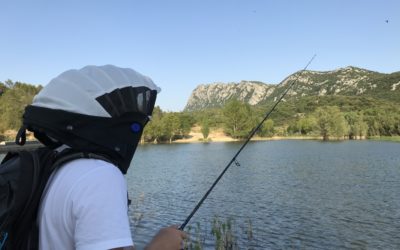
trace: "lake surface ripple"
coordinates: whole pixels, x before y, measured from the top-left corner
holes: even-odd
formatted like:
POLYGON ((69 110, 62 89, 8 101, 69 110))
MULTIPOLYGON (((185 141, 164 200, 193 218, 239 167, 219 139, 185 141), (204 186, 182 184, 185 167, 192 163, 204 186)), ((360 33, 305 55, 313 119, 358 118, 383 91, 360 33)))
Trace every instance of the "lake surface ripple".
MULTIPOLYGON (((202 233, 207 236, 204 243, 207 249, 212 249, 211 220, 218 215, 221 219, 233 218, 240 248, 267 249, 400 249, 400 143, 368 141, 325 142, 313 141, 275 141, 251 142, 238 158, 240 166, 232 166, 191 221, 190 226, 196 229, 196 224, 200 223, 202 233), (249 241, 244 233, 249 218, 251 221, 254 238, 249 241)), ((127 176, 130 195, 133 201, 130 210, 132 229, 136 243, 139 249, 162 227, 172 224, 181 224, 239 148, 241 143, 211 143, 203 144, 144 145, 139 147, 127 176)))
MULTIPOLYGON (((275 141, 251 142, 238 158, 240 166, 232 166, 193 218, 190 224, 193 229, 198 222, 206 238, 204 244, 207 249, 212 249, 211 222, 215 216, 234 219, 240 249, 342 249, 400 249, 400 144, 391 142, 359 141, 329 142, 285 140, 275 141), (248 240, 244 232, 250 218, 254 239, 248 240)), ((130 217, 135 241, 139 249, 162 227, 172 224, 181 224, 239 148, 241 143, 211 143, 203 144, 143 145, 139 147, 127 176, 129 191, 133 202, 130 209, 130 217)))

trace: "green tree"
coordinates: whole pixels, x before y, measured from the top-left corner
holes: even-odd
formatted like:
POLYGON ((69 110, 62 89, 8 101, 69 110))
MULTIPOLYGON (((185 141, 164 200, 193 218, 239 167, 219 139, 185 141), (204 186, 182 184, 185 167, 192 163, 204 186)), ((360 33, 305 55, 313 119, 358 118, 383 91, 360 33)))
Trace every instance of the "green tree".
POLYGON ((203 139, 207 139, 210 131, 209 124, 209 123, 208 119, 207 119, 203 120, 203 121, 201 125, 201 132, 203 136, 203 139))
POLYGON ((396 122, 395 115, 390 112, 386 111, 382 112, 380 112, 378 116, 378 119, 381 125, 380 132, 381 135, 388 136, 392 136, 396 134, 396 122))
POLYGON ((303 135, 307 135, 313 132, 315 129, 317 125, 317 122, 315 117, 311 115, 309 115, 309 116, 301 118, 298 122, 298 126, 300 129, 300 133, 303 135))
POLYGON ((146 142, 152 142, 157 143, 159 142, 162 135, 161 120, 163 115, 162 111, 159 106, 156 106, 153 111, 151 118, 151 119, 144 129, 142 139, 146 142))
POLYGON ((274 124, 273 120, 269 119, 267 119, 263 124, 259 130, 258 133, 259 136, 266 137, 272 137, 274 134, 274 124))
POLYGON ((22 115, 26 106, 32 103, 33 97, 41 90, 41 86, 36 87, 36 86, 18 82, 13 82, 10 80, 8 80, 4 83, 0 84, 0 87, 2 90, 0 97, 0 130, 12 129, 17 130, 21 125, 22 115))
POLYGON ((398 114, 395 114, 393 118, 394 118, 394 131, 396 135, 400 135, 400 114, 396 113, 398 114))
POLYGON ((181 124, 179 119, 178 114, 170 112, 172 113, 167 113, 162 117, 161 122, 161 128, 163 137, 164 137, 170 142, 168 143, 172 143, 173 138, 180 133, 181 124))
POLYGON ((329 106, 325 107, 321 107, 317 108, 315 112, 315 116, 317 120, 317 124, 320 134, 323 138, 323 140, 327 140, 332 137, 340 138, 344 136, 348 133, 348 129, 346 121, 343 115, 340 110, 337 106, 329 106))
POLYGON ((0 97, 4 94, 7 89, 6 85, 4 83, 0 82, 0 97))
POLYGON ((228 101, 223 108, 222 112, 224 117, 224 132, 234 138, 244 138, 248 135, 250 131, 254 126, 255 122, 250 105, 239 101, 235 99, 231 99, 233 100, 228 101))
POLYGON ((287 130, 290 134, 297 134, 306 135, 310 134, 314 131, 315 131, 317 126, 317 122, 314 116, 310 115, 307 115, 309 116, 299 118, 296 120, 291 122, 288 127, 287 130))
POLYGON ((345 118, 349 126, 349 135, 348 133, 349 139, 354 139, 361 138, 367 135, 368 128, 368 124, 364 121, 364 117, 362 112, 359 113, 355 112, 349 112, 345 114, 345 118))
POLYGON ((367 124, 368 128, 367 135, 370 136, 378 136, 380 135, 381 125, 378 119, 377 118, 379 114, 380 110, 379 112, 378 109, 374 108, 369 108, 371 109, 367 109, 364 113, 364 119, 367 124))
POLYGON ((178 113, 178 117, 180 122, 180 135, 184 137, 187 137, 189 134, 193 125, 195 124, 195 120, 193 116, 188 113, 178 113))

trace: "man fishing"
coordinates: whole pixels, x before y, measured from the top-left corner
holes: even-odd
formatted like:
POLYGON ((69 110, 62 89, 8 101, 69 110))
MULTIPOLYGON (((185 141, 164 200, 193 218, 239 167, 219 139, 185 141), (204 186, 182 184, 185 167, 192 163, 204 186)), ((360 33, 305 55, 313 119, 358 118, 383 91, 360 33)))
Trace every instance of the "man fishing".
MULTIPOLYGON (((23 119, 23 125, 16 140, 24 139, 26 129, 32 131, 37 139, 49 148, 61 154, 74 155, 75 159, 68 161, 53 172, 42 195, 37 221, 39 226, 39 249, 134 249, 130 228, 128 214, 127 184, 123 174, 126 174, 145 126, 149 120, 153 110, 157 94, 160 90, 151 79, 131 69, 121 68, 109 65, 99 67, 88 66, 78 70, 67 71, 55 78, 36 95, 32 104, 26 107, 23 119), (75 157, 79 153, 83 157, 75 157)), ((167 227, 158 232, 145 249, 181 249, 185 233, 173 227, 167 227)))

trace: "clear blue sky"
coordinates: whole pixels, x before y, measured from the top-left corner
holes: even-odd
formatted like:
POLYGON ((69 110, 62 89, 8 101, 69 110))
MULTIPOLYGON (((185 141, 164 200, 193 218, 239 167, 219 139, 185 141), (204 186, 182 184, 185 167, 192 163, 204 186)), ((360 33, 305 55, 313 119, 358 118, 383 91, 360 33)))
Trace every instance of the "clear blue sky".
POLYGON ((313 70, 332 70, 350 65, 386 73, 400 71, 400 0, 204 0, 162 0, 130 1, 108 0, 22 1, 16 0, 10 1, 0 0, 0 81, 11 80, 44 85, 61 73, 69 69, 78 69, 88 65, 98 65, 111 64, 122 67, 129 67, 149 76, 163 89, 156 103, 165 111, 179 111, 183 109, 193 89, 200 84, 216 82, 238 82, 242 80, 256 80, 268 83, 278 83, 290 74, 304 67, 314 53, 317 57, 309 68, 313 70))

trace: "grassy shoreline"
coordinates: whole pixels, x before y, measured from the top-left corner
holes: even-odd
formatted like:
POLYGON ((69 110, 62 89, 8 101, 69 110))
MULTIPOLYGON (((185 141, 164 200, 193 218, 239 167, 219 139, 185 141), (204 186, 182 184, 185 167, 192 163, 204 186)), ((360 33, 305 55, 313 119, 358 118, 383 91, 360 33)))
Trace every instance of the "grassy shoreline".
POLYGON ((376 136, 368 138, 368 140, 383 141, 400 142, 400 136, 384 136, 378 137, 380 136, 376 136))
MULTIPOLYGON (((245 139, 236 139, 229 137, 223 136, 225 137, 212 137, 205 140, 201 138, 193 138, 180 139, 173 141, 172 140, 172 144, 177 143, 203 143, 224 142, 239 142, 247 140, 245 139)), ((322 137, 314 136, 274 136, 272 137, 254 137, 250 140, 253 141, 264 141, 283 140, 322 140, 322 137)))

